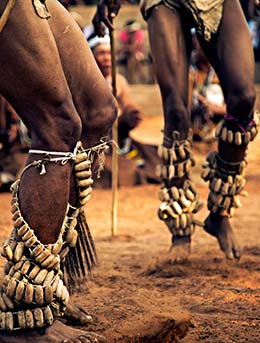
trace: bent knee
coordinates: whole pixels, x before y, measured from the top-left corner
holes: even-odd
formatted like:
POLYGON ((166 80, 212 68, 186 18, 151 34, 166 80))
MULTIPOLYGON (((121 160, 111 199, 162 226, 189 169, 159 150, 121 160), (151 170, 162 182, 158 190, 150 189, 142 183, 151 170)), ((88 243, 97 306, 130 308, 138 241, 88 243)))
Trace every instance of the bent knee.
POLYGON ((94 108, 89 110, 87 115, 86 120, 84 120, 83 124, 86 130, 91 130, 100 131, 102 135, 108 133, 117 117, 118 109, 117 101, 116 101, 114 97, 110 97, 104 104, 104 102, 100 103, 94 108))
POLYGON ((48 111, 44 111, 43 115, 38 117, 37 123, 33 123, 32 128, 32 145, 38 145, 42 146, 45 150, 52 149, 63 151, 73 151, 76 144, 80 139, 82 130, 82 125, 80 117, 71 101, 65 101, 56 104, 52 109, 48 111))
POLYGON ((116 100, 113 96, 107 104, 103 109, 100 114, 102 122, 102 126, 108 130, 112 127, 113 124, 117 117, 118 113, 118 105, 116 100))
POLYGON ((228 113, 235 117, 240 119, 243 120, 247 120, 252 114, 254 107, 256 99, 256 94, 255 90, 252 86, 249 90, 249 88, 245 91, 242 93, 239 92, 229 95, 227 99, 227 109, 228 113))

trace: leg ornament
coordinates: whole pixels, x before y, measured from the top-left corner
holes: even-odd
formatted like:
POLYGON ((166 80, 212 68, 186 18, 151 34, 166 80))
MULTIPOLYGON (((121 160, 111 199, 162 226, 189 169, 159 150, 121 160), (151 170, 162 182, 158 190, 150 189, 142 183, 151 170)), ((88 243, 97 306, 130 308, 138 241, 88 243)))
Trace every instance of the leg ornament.
POLYGON ((195 161, 191 153, 191 132, 186 140, 179 140, 179 133, 175 130, 173 133, 173 138, 171 141, 172 146, 168 148, 163 145, 158 148, 158 155, 162 160, 162 164, 158 166, 158 173, 162 180, 162 185, 159 193, 159 197, 162 202, 159 208, 158 213, 159 218, 165 222, 173 236, 189 236, 194 232, 195 226, 198 222, 193 218, 193 214, 201 210, 202 204, 198 199, 198 195, 194 186, 190 179, 190 174, 191 168, 195 165, 195 161), (183 180, 181 187, 175 180, 183 180))
POLYGON ((63 275, 60 266, 60 254, 63 244, 62 231, 56 243, 45 245, 40 242, 21 214, 18 195, 19 185, 19 180, 12 187, 13 196, 12 203, 12 208, 14 227, 10 237, 3 245, 2 254, 8 261, 5 267, 5 274, 2 288, 0 292, 0 329, 9 331, 21 329, 25 329, 42 328, 52 324, 54 319, 63 315, 69 298, 69 293, 63 282, 63 275))
POLYGON ((89 149, 89 154, 80 150, 78 145, 76 152, 72 153, 50 152, 33 150, 29 153, 44 154, 44 158, 33 162, 25 168, 23 172, 32 167, 40 168, 40 175, 45 174, 48 163, 53 162, 63 165, 70 160, 75 160, 75 172, 79 189, 79 207, 75 208, 69 205, 58 239, 54 244, 42 244, 21 214, 19 199, 19 180, 14 183, 11 188, 13 196, 11 204, 12 208, 14 227, 9 239, 3 245, 2 254, 8 261, 5 267, 5 274, 2 287, 0 291, 0 330, 10 331, 43 328, 53 324, 56 318, 63 316, 69 299, 69 292, 66 286, 68 279, 74 282, 68 282, 68 287, 79 284, 77 280, 86 279, 87 274, 85 270, 90 271, 96 260, 94 244, 84 215, 83 208, 90 196, 92 183, 90 166, 92 162, 89 157, 93 156, 93 152, 103 151, 106 146, 103 142, 101 147, 89 149), (65 265, 65 273, 61 268, 65 265))
POLYGON ((62 262, 62 269, 64 273, 65 282, 69 289, 70 293, 87 280, 87 277, 91 277, 91 270, 97 263, 97 257, 94 243, 85 215, 84 208, 91 196, 93 180, 91 166, 97 157, 99 163, 98 174, 99 174, 103 167, 105 150, 108 149, 106 142, 101 142, 101 144, 85 150, 79 141, 76 147, 75 151, 74 174, 77 182, 79 203, 77 208, 70 207, 64 222, 65 232, 64 240, 66 241, 61 252, 62 262))
POLYGON ((235 126, 233 121, 230 126, 230 118, 223 121, 216 130, 216 135, 218 138, 220 144, 226 144, 224 148, 228 149, 232 147, 241 151, 244 157, 240 160, 235 162, 225 160, 220 156, 220 152, 212 151, 207 157, 207 162, 204 164, 201 176, 206 182, 209 181, 209 185, 208 208, 210 212, 218 214, 222 216, 227 216, 232 217, 234 213, 234 209, 242 206, 238 196, 245 196, 246 192, 243 190, 246 182, 245 177, 245 169, 247 164, 245 152, 250 141, 254 139, 258 131, 258 118, 256 114, 254 118, 246 128, 236 122, 235 126))
POLYGON ((102 168, 103 156, 104 152, 107 147, 106 143, 103 143, 90 149, 84 150, 80 142, 77 145, 74 166, 74 172, 78 188, 78 193, 79 203, 77 208, 70 207, 69 213, 65 219, 64 223, 66 230, 66 243, 62 251, 62 265, 66 282, 71 292, 86 280, 87 275, 91 276, 91 269, 97 264, 97 257, 93 239, 89 228, 87 222, 84 211, 84 207, 90 199, 93 181, 91 168, 97 154, 100 163, 99 167, 102 168))

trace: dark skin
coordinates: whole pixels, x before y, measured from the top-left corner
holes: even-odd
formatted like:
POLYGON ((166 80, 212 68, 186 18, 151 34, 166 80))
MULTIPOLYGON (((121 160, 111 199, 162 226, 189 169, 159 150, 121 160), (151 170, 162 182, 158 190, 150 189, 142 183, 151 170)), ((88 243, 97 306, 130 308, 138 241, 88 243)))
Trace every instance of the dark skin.
MULTIPOLYGON (((242 14, 242 10, 238 4, 231 1, 227 1, 224 6, 224 12, 218 35, 211 42, 205 42, 200 37, 200 43, 204 51, 215 70, 219 78, 227 104, 227 112, 234 117, 245 121, 252 117, 255 100, 254 79, 254 59, 251 42, 246 22, 242 14), (240 39, 236 39, 238 35, 240 39)), ((204 228, 209 233, 217 238, 221 249, 229 259, 235 258, 240 259, 241 252, 236 240, 229 218, 211 214, 206 219, 204 228)), ((241 161, 244 157, 246 152, 244 148, 237 148, 228 144, 219 142, 218 150, 221 158, 226 161, 233 162, 241 161)))
MULTIPOLYGON (((161 3, 151 10, 147 21, 150 45, 153 56, 154 66, 161 92, 164 114, 164 132, 166 136, 170 137, 173 130, 180 131, 180 139, 185 139, 190 125, 188 102, 188 77, 191 48, 191 34, 190 29, 193 25, 191 17, 184 17, 177 10, 173 11, 161 3)), ((224 4, 223 15, 217 34, 213 35, 211 40, 207 41, 202 37, 198 36, 202 50, 205 54, 214 68, 220 81, 227 106, 227 112, 234 117, 245 121, 252 117, 255 99, 254 80, 254 59, 252 46, 246 21, 239 3, 235 0, 226 0, 224 4)), ((230 259, 240 259, 241 252, 228 217, 209 213, 204 226, 205 231, 215 237, 226 257, 230 259)), ((190 254, 191 237, 173 237, 172 242, 171 255, 173 260, 183 259, 190 254)), ((245 148, 238 149, 228 144, 221 143, 218 147, 219 154, 222 159, 231 162, 241 161, 245 155, 245 148)), ((181 186, 185 179, 179 179, 168 185, 174 185, 181 186)), ((106 13, 100 10, 94 18, 94 24, 100 17, 100 13, 106 13)), ((169 148, 171 144, 164 140, 164 145, 169 148)))
MULTIPOLYGON (((52 17, 48 20, 39 18, 33 9, 32 2, 27 0, 17 2, 0 37, 1 52, 0 57, 1 70, 0 77, 0 91, 14 108, 31 132, 31 148, 50 151, 72 152, 77 142, 81 140, 85 149, 98 144, 101 138, 107 135, 115 119, 117 110, 116 102, 98 68, 82 33, 70 15, 58 1, 48 0, 48 6, 52 17), (96 103, 97 97, 100 101, 96 103)), ((37 168, 30 168, 22 175, 19 194, 20 205, 22 214, 41 242, 45 244, 55 242, 59 234, 68 202, 75 206, 78 202, 72 171, 72 163, 68 162, 65 166, 54 163, 47 164, 47 173, 41 176, 37 168)), ((93 338, 83 332, 77 332, 66 326, 59 330, 59 321, 55 323, 44 335, 40 335, 36 332, 12 335, 0 332, 0 342, 5 343, 9 342, 30 343, 35 342, 36 336, 38 342, 62 342, 66 338, 68 343, 103 342, 101 338, 93 334, 93 338), (80 334, 81 338, 76 339, 80 334)), ((36 159, 41 159, 43 155, 29 154, 27 164, 36 159)), ((0 14, 4 10, 7 0, 0 3, 0 14)))
MULTIPOLYGON (((174 128, 186 135, 189 118, 187 106, 187 91, 188 69, 190 54, 190 31, 183 31, 182 18, 164 6, 159 6, 158 10, 153 12, 148 21, 149 36, 155 62, 155 68, 162 95, 164 109, 165 127, 165 132, 168 137, 174 128), (169 23, 174 25, 175 29, 165 37, 162 32, 167 32, 169 23), (170 56, 176 56, 176 68, 170 56), (166 16, 165 25, 163 23, 166 16)), ((199 37, 201 47, 215 69, 220 81, 226 100, 228 113, 234 116, 248 117, 252 115, 255 94, 253 89, 254 71, 254 63, 249 34, 240 7, 228 0, 225 4, 223 16, 218 34, 209 43, 199 37), (241 101, 244 94, 249 94, 243 105, 241 101), (241 18, 239 26, 239 33, 236 22, 241 18), (239 42, 234 38, 234 34, 240 37, 239 42), (242 40, 244 48, 240 46, 242 40), (240 55, 239 62, 236 56, 240 55), (230 45, 230 49, 225 48, 230 45)), ((205 222, 204 230, 217 238, 220 248, 225 254, 227 258, 240 258, 241 253, 228 217, 224 217, 210 213, 205 222)), ((239 151, 228 144, 219 148, 220 157, 225 160, 232 162, 242 160, 246 150, 239 151)), ((173 238, 173 248, 176 242, 177 249, 172 249, 174 258, 180 255, 180 247, 184 248, 182 254, 188 254, 189 245, 187 241, 191 238, 173 238)))
MULTIPOLYGON (((117 99, 119 108, 118 127, 118 142, 120 147, 124 140, 124 139, 128 137, 130 131, 138 125, 141 119, 140 111, 136 107, 131 98, 129 94, 128 88, 128 84, 125 78, 121 75, 117 74, 116 80, 117 88, 117 99)), ((93 54, 98 65, 101 71, 107 82, 111 83, 112 75, 112 68, 111 51, 110 44, 98 44, 93 50, 93 54)))

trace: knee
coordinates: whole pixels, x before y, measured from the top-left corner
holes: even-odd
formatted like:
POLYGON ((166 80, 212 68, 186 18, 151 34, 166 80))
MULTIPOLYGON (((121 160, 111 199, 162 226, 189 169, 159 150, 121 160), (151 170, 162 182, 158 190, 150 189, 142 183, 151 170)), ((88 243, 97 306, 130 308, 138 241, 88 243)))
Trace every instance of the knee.
POLYGON ((63 101, 58 101, 47 106, 42 110, 43 115, 38 116, 38 118, 31 120, 32 134, 32 145, 40 146, 46 150, 65 151, 73 151, 76 144, 80 139, 82 130, 82 125, 81 120, 71 100, 66 99, 63 101))
POLYGON ((118 113, 118 105, 116 100, 113 96, 107 103, 99 112, 100 113, 101 125, 104 129, 108 131, 112 126, 117 117, 118 113))
POLYGON ((117 116, 118 110, 118 106, 117 102, 113 96, 101 102, 96 104, 96 106, 88 110, 86 118, 83 119, 83 124, 84 128, 88 133, 92 132, 96 132, 98 135, 102 136, 107 135, 113 124, 117 116))
POLYGON ((73 150, 77 142, 80 140, 82 131, 82 122, 80 117, 74 106, 69 106, 67 109, 67 105, 64 107, 62 106, 57 125, 57 132, 59 140, 64 143, 64 145, 68 147, 68 149, 73 150))
POLYGON ((190 127, 190 117, 187 104, 183 103, 182 101, 178 101, 170 96, 169 95, 164 103, 164 107, 165 127, 165 131, 171 131, 175 130, 179 131, 183 139, 184 138, 185 138, 187 134, 190 127))
POLYGON ((254 87, 249 87, 246 91, 233 93, 227 97, 227 112, 233 116, 242 120, 247 120, 252 114, 254 108, 256 97, 256 93, 254 87))

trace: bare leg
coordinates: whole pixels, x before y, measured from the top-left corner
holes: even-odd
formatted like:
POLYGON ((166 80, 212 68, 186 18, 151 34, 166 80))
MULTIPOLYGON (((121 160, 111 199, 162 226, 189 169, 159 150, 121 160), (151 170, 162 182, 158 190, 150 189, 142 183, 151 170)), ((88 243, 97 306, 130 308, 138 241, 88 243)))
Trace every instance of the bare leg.
MULTIPOLYGON (((78 26, 70 14, 63 9, 59 2, 53 0, 50 4, 50 9, 53 14, 49 22, 56 41, 64 71, 77 109, 82 121, 82 130, 81 141, 85 149, 99 144, 101 139, 108 136, 109 131, 116 116, 116 110, 115 99, 111 96, 111 92, 96 63, 84 36, 82 35, 78 26), (88 63, 78 63, 83 60, 90 62, 88 63), (75 66, 71 74, 71 66, 75 66), (73 54, 69 53, 73 50, 73 54), (66 30, 66 35, 63 34, 66 30)), ((69 304, 65 314, 65 319, 72 323, 84 325, 90 321, 91 317, 80 308, 74 304, 69 304)), ((70 203, 75 204, 75 195, 72 190, 70 198, 70 203)), ((74 181, 72 178, 71 188, 74 189, 74 181)))
MULTIPOLYGON (((163 5, 158 5, 152 12, 148 20, 148 28, 150 44, 154 60, 155 71, 160 88, 163 103, 164 117, 164 132, 163 149, 171 149, 173 143, 173 131, 179 132, 178 140, 182 141, 187 139, 190 126, 190 118, 188 110, 188 82, 189 62, 191 47, 191 37, 190 30, 185 28, 185 25, 180 15, 163 5)), ((172 233, 172 252, 173 260, 181 260, 185 258, 189 255, 191 238, 190 233, 186 235, 178 234, 172 232, 173 226, 177 227, 173 222, 172 218, 169 217, 165 222, 172 233)), ((184 175, 170 179, 162 176, 163 182, 168 190, 175 185, 179 189, 183 188, 184 182, 188 179, 188 175, 184 173, 184 175)), ((177 157, 178 162, 183 163, 182 157, 177 157)), ((162 164, 167 164, 166 158, 162 164)), ((165 220, 162 213, 161 219, 165 220)), ((189 151, 187 155, 191 156, 189 151)))
MULTIPOLYGON (((66 152, 72 152, 76 143, 81 138, 81 121, 73 102, 72 96, 64 73, 55 41, 47 21, 36 16, 30 0, 17 3, 0 38, 0 43, 2 51, 0 58, 2 69, 0 79, 0 90, 14 107, 29 128, 32 136, 32 149, 66 152), (20 13, 24 14, 21 19, 20 13)), ((64 217, 71 190, 70 184, 72 164, 69 162, 63 166, 56 164, 48 163, 46 175, 40 175, 38 169, 30 168, 23 174, 20 185, 19 198, 22 216, 33 230, 38 239, 44 244, 53 243, 57 240, 64 217)), ((53 339, 53 332, 58 325, 54 324, 44 335, 38 338, 39 334, 33 332, 23 335, 25 342, 33 342, 36 336, 39 342, 61 342, 64 338, 75 337, 81 332, 75 333, 62 327, 60 334, 53 339)), ((1 342, 23 342, 22 337, 17 335, 0 334, 1 342)), ((85 336, 76 342, 91 342, 98 339, 85 336)), ((27 165, 37 158, 43 157, 29 154, 27 165)), ((83 60, 78 63, 87 64, 90 72, 92 61, 83 60)), ((92 100, 87 104, 83 104, 90 106, 94 104, 92 100)), ((1 12, 5 4, 1 4, 0 8, 1 12)), ((113 104, 112 98, 109 104, 113 104)))
MULTIPOLYGON (((116 117, 117 110, 115 98, 111 96, 111 92, 96 63, 92 53, 84 37, 75 21, 68 12, 64 10, 60 3, 56 1, 49 1, 49 7, 53 14, 49 21, 61 58, 62 65, 70 88, 74 103, 81 118, 82 124, 82 133, 80 139, 85 149, 96 145, 100 143, 100 139, 108 136, 112 124, 116 117), (88 61, 88 63, 82 63, 79 61, 88 61), (73 73, 71 67, 73 65, 73 73)), ((74 187, 72 182, 72 190, 70 198, 70 203, 75 204, 73 189, 74 187)))
MULTIPOLYGON (((232 117, 240 120, 245 129, 252 118, 254 104, 255 100, 254 79, 254 60, 252 46, 246 22, 238 2, 231 0, 227 0, 224 4, 224 9, 223 16, 218 33, 210 42, 206 42, 200 39, 201 46, 218 74, 225 97, 227 105, 227 111, 232 117)), ((210 213, 205 223, 205 230, 217 238, 221 249, 228 258, 239 258, 241 254, 240 249, 236 241, 228 216, 222 216, 218 214, 210 213)), ((242 161, 245 157, 247 144, 239 146, 225 142, 220 137, 218 148, 218 152, 221 159, 232 164, 242 161)), ((235 121, 229 121, 227 124, 231 130, 235 131, 239 129, 235 121)), ((217 167, 229 169, 228 165, 224 166, 220 161, 217 167)))
MULTIPOLYGON (((0 37, 0 43, 2 51, 0 58, 2 67, 0 79, 1 91, 15 108, 30 130, 32 139, 31 148, 40 150, 72 152, 81 134, 81 122, 73 103, 72 97, 60 61, 57 48, 47 21, 38 17, 35 12, 30 1, 17 2, 7 24, 0 37), (20 13, 29 13, 21 19, 20 13), (19 59, 16 55, 19 50, 19 59), (8 37, 13 37, 12 41, 8 37)), ((56 241, 64 218, 70 190, 69 183, 72 167, 71 163, 67 163, 64 167, 50 163, 47 167, 47 174, 39 176, 39 169, 31 168, 25 172, 21 180, 20 191, 21 210, 26 219, 37 235, 44 243, 52 243, 56 241)), ((28 163, 43 156, 29 154, 28 163)))
POLYGON ((174 129, 181 133, 181 139, 186 139, 190 125, 190 117, 187 109, 188 97, 188 83, 189 61, 191 45, 191 36, 188 28, 185 32, 180 16, 165 6, 160 5, 153 10, 148 20, 148 27, 149 39, 154 61, 154 66, 162 97, 164 113, 164 133, 169 137, 174 129))
POLYGON ((87 43, 85 38, 81 33, 79 28, 69 13, 64 10, 59 2, 55 1, 49 1, 49 6, 53 14, 49 21, 61 58, 63 69, 77 110, 82 120, 82 133, 81 137, 84 147, 90 147, 100 142, 100 138, 108 135, 109 130, 116 117, 117 111, 116 102, 111 92, 96 63, 92 53, 87 43), (80 61, 88 61, 88 63, 83 63, 80 61))

